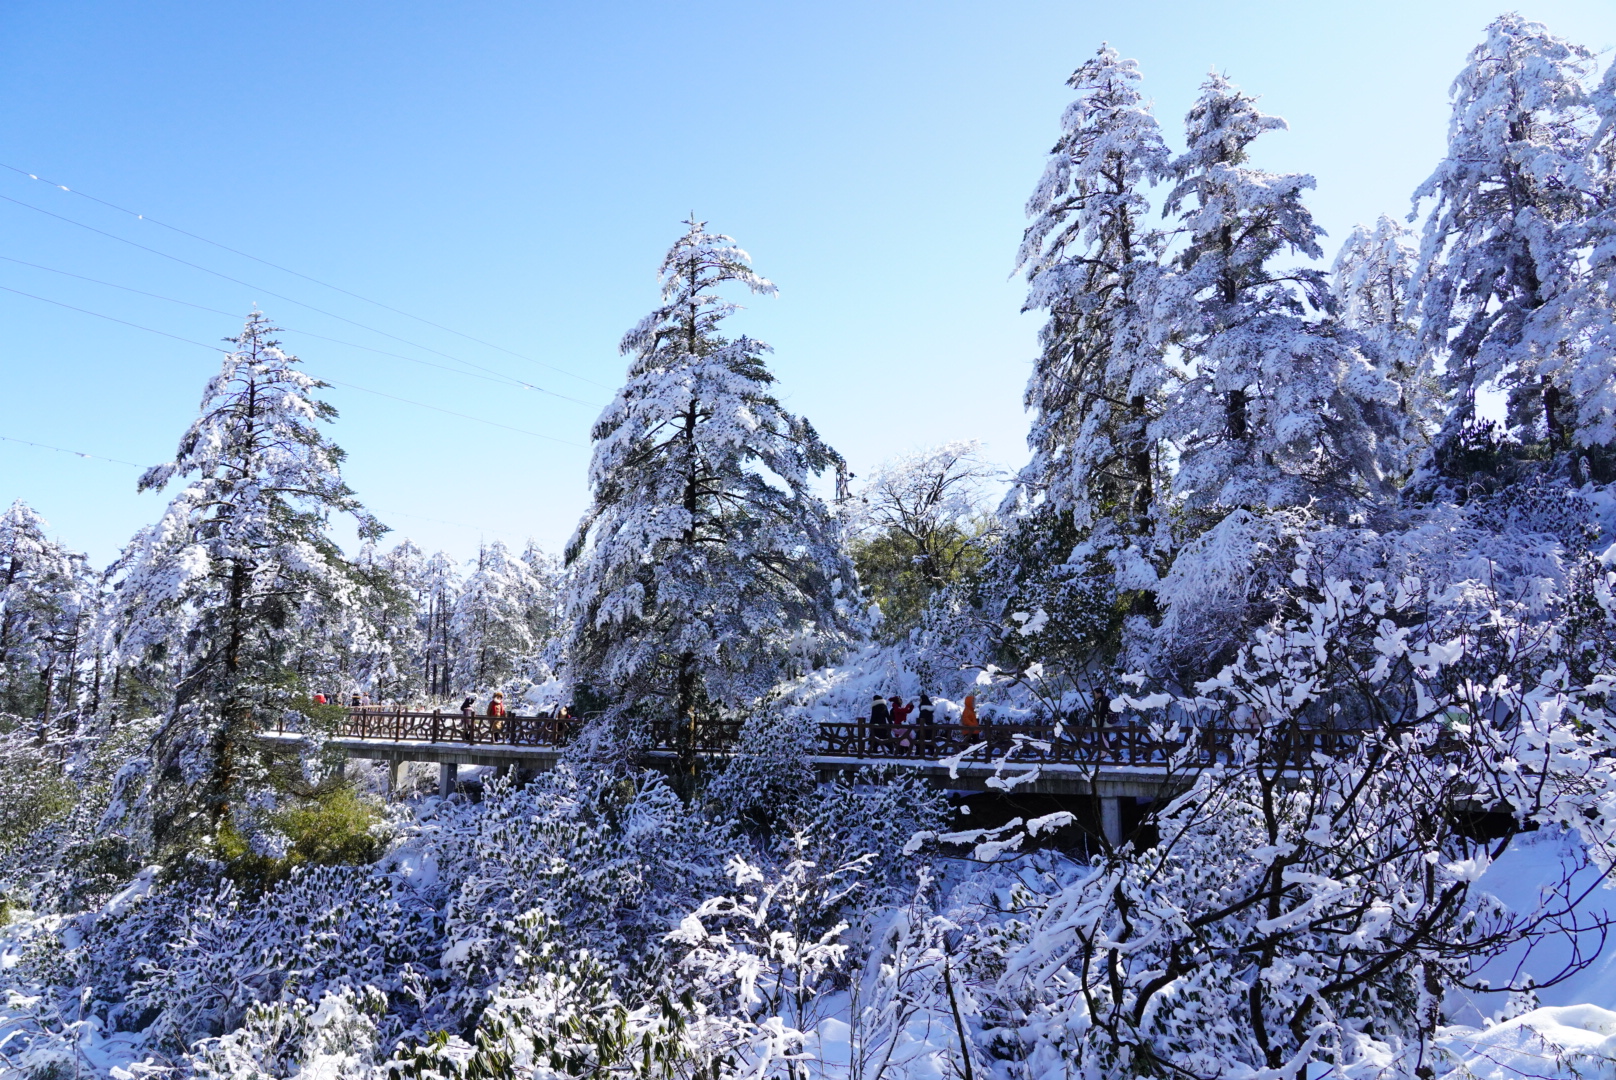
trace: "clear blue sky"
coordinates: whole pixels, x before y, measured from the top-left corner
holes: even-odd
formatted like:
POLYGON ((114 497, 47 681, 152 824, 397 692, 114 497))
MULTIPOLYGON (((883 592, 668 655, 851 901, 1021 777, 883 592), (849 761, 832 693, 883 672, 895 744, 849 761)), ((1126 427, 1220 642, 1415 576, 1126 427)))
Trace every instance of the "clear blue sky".
MULTIPOLYGON (((0 161, 531 357, 549 368, 453 335, 0 169, 0 193, 241 280, 238 285, 0 199, 0 255, 232 313, 223 316, 0 260, 0 285, 205 343, 233 334, 254 302, 272 315, 313 374, 559 439, 563 445, 343 387, 331 390, 352 486, 398 533, 466 557, 483 537, 561 546, 586 502, 587 430, 623 373, 618 337, 655 302, 653 268, 690 209, 745 245, 782 292, 738 315, 738 327, 773 344, 782 392, 861 471, 908 447, 978 437, 1007 466, 1025 460, 1022 394, 1037 329, 1008 276, 1029 193, 1069 95, 1063 79, 1104 40, 1136 59, 1171 138, 1207 69, 1216 65, 1292 125, 1259 143, 1259 164, 1318 177, 1312 207, 1336 244, 1354 222, 1399 212, 1442 151, 1448 84, 1498 6, 1476 2, 1238 3, 574 3, 50 3, 11 0, 0 9, 0 161), (455 367, 442 353, 534 383, 587 405, 313 339, 313 333, 455 367)), ((0 290, 0 434, 148 465, 170 456, 218 359, 201 348, 0 290)), ((47 516, 60 536, 104 564, 163 501, 134 491, 135 468, 0 441, 0 502, 22 496, 47 516)), ((1518 9, 1599 50, 1616 44, 1616 5, 1607 0, 1543 0, 1518 9)))

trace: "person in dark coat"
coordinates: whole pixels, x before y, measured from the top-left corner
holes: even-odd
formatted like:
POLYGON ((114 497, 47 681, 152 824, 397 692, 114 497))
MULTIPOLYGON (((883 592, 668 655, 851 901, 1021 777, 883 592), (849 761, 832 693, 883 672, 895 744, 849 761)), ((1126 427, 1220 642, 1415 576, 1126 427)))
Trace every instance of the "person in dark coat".
POLYGON ((870 742, 877 747, 889 745, 891 736, 890 720, 887 703, 878 693, 874 698, 869 719, 870 731, 870 742))
POLYGON ((928 746, 933 745, 935 734, 932 729, 935 723, 935 709, 930 697, 922 692, 918 700, 917 721, 918 728, 916 742, 917 746, 924 744, 928 746))
POLYGON ((469 719, 473 718, 475 704, 476 700, 474 696, 469 696, 463 700, 460 709, 461 713, 464 718, 469 719))

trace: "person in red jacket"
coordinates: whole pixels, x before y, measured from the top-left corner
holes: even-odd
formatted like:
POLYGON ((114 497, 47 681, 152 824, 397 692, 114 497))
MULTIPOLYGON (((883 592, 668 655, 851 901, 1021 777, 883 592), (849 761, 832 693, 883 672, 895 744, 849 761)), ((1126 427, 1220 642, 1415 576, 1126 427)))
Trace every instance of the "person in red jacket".
POLYGON ((893 740, 896 746, 903 750, 909 750, 913 743, 913 728, 908 725, 908 717, 914 707, 903 703, 901 697, 894 695, 890 700, 889 711, 891 718, 893 740))

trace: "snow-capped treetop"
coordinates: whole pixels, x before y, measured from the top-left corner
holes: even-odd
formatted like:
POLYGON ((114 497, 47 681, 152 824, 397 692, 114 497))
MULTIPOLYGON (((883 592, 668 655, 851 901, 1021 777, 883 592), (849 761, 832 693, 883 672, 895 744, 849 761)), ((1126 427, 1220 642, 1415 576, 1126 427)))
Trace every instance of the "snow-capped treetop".
POLYGON ((1177 347, 1186 373, 1152 432, 1175 443, 1181 452, 1174 493, 1196 505, 1294 506, 1317 500, 1347 505, 1383 482, 1379 433, 1394 426, 1399 392, 1362 354, 1358 336, 1331 318, 1334 301, 1323 272, 1309 268, 1276 269, 1271 263, 1282 251, 1317 259, 1321 233, 1301 197, 1315 182, 1308 175, 1267 173, 1247 165, 1247 148, 1262 132, 1284 128, 1284 121, 1258 112, 1254 100, 1213 72, 1187 118, 1187 151, 1173 163, 1179 181, 1165 201, 1164 212, 1177 216, 1187 242, 1176 261, 1178 271, 1156 287, 1153 328, 1159 339, 1177 347))
POLYGON ((181 439, 174 459, 146 470, 138 483, 139 490, 161 490, 174 476, 198 476, 174 501, 166 520, 204 510, 219 518, 238 519, 242 508, 253 504, 257 494, 325 521, 333 509, 355 514, 363 534, 373 537, 383 531, 373 517, 367 515, 339 475, 344 452, 324 437, 317 424, 335 419, 336 409, 314 395, 329 385, 298 370, 299 359, 283 351, 272 335, 278 332, 261 312, 254 311, 248 318, 234 350, 226 355, 219 373, 205 386, 199 415, 181 439))
POLYGON ((705 233, 705 223, 691 218, 685 222, 689 230, 667 253, 657 271, 663 302, 623 337, 619 350, 645 361, 663 351, 667 337, 674 334, 681 339, 671 347, 693 354, 699 341, 714 334, 719 324, 740 307, 713 290, 721 285, 735 281, 757 294, 776 295, 778 290, 774 284, 752 271, 750 254, 735 245, 731 236, 705 233))
POLYGON ((610 689, 627 701, 659 699, 682 716, 701 698, 733 704, 756 697, 775 681, 793 640, 810 629, 832 648, 848 633, 853 577, 834 518, 808 487, 809 478, 840 461, 806 421, 787 412, 769 390, 774 379, 761 358, 769 347, 744 337, 731 341, 718 335, 719 321, 736 308, 715 291, 732 281, 760 293, 774 288, 751 270, 746 254, 693 220, 661 264, 664 302, 623 339, 622 350, 633 355, 626 382, 596 423, 590 477, 594 500, 567 549, 567 561, 576 566, 567 609, 572 625, 571 680, 610 689))
POLYGON ((1093 521, 1098 504, 1120 504, 1124 516, 1141 516, 1152 502, 1154 462, 1145 427, 1166 373, 1160 345, 1146 327, 1145 301, 1163 245, 1163 234, 1142 224, 1150 207, 1143 188, 1167 177, 1170 158, 1157 124, 1140 93, 1137 64, 1105 45, 1067 80, 1079 94, 1063 114, 1061 132, 1026 209, 1033 222, 1026 228, 1015 266, 1027 275, 1029 290, 1024 310, 1048 310, 1049 318, 1041 332, 1042 352, 1025 397, 1034 418, 1028 441, 1035 455, 1019 479, 1024 492, 1073 510, 1083 524, 1093 521))
MULTIPOLYGON (((340 553, 320 539, 333 511, 352 513, 364 538, 373 539, 385 529, 362 508, 339 474, 344 452, 326 439, 319 426, 335 418, 335 408, 315 396, 326 385, 298 369, 299 359, 282 351, 266 316, 254 310, 217 373, 205 387, 198 416, 181 439, 173 460, 146 470, 138 482, 139 491, 162 489, 177 477, 194 477, 173 498, 159 522, 126 553, 114 612, 115 650, 132 657, 177 629, 159 611, 175 615, 192 583, 233 563, 248 569, 262 566, 272 579, 283 572, 325 575, 340 561, 340 553)), ((231 588, 245 597, 251 586, 244 581, 231 588)))
POLYGON ((47 521, 19 498, 0 517, 0 714, 50 710, 48 685, 42 693, 42 673, 50 673, 77 643, 80 628, 99 600, 94 576, 89 572, 84 555, 73 552, 47 535, 47 521))
POLYGON ((1080 93, 1062 115, 1062 130, 1025 210, 1032 223, 1025 229, 1015 268, 1025 272, 1031 285, 1027 308, 1044 308, 1065 296, 1065 289, 1046 296, 1036 284, 1044 273, 1067 261, 1069 251, 1077 244, 1094 245, 1105 251, 1120 243, 1122 256, 1132 255, 1132 245, 1145 240, 1150 233, 1138 223, 1150 206, 1140 188, 1167 177, 1170 156, 1155 119, 1139 90, 1140 76, 1136 60, 1124 59, 1107 44, 1068 78, 1067 85, 1080 93))
MULTIPOLYGON (((1303 174, 1272 174, 1247 166, 1249 145, 1264 132, 1289 129, 1284 119, 1258 112, 1255 99, 1241 92, 1226 76, 1212 71, 1198 99, 1186 117, 1186 152, 1174 160, 1171 167, 1178 181, 1165 200, 1163 215, 1176 216, 1189 241, 1176 262, 1195 288, 1213 290, 1217 301, 1232 306, 1241 303, 1243 291, 1291 281, 1302 286, 1316 307, 1326 307, 1321 273, 1309 270, 1280 274, 1269 267, 1269 260, 1283 250, 1313 258, 1323 255, 1317 241, 1321 233, 1302 201, 1302 192, 1317 186, 1313 177, 1303 174)), ((1287 308, 1295 309, 1295 299, 1287 287, 1283 293, 1287 308)), ((1217 312, 1228 320, 1235 312, 1217 312)))
POLYGON ((1616 440, 1616 65, 1612 65, 1587 100, 1599 121, 1584 162, 1584 185, 1591 208, 1582 228, 1581 246, 1586 252, 1587 267, 1578 285, 1562 306, 1576 319, 1582 354, 1573 365, 1567 381, 1576 411, 1576 440, 1584 446, 1604 446, 1616 440))
POLYGON ((1332 284, 1342 322, 1360 333, 1391 361, 1406 363, 1418 329, 1411 291, 1416 252, 1409 240, 1409 228, 1383 214, 1372 228, 1358 224, 1344 241, 1332 268, 1332 284))
MULTIPOLYGON (((1592 70, 1593 53, 1549 33, 1545 27, 1511 12, 1495 20, 1452 86, 1453 105, 1446 156, 1414 195, 1414 200, 1435 199, 1426 222, 1417 273, 1423 337, 1428 348, 1448 355, 1448 377, 1460 397, 1446 427, 1445 439, 1472 419, 1475 388, 1494 380, 1516 393, 1518 422, 1545 408, 1539 376, 1552 377, 1575 321, 1555 301, 1570 294, 1579 263, 1575 250, 1586 201, 1580 182, 1593 119, 1585 83, 1592 70)), ((1552 394, 1546 408, 1550 439, 1560 435, 1552 394)))
POLYGON ((1438 422, 1441 404, 1430 362, 1430 352, 1421 346, 1413 275, 1418 256, 1407 226, 1382 214, 1373 227, 1355 226, 1340 249, 1332 268, 1332 288, 1342 324, 1364 337, 1369 354, 1383 375, 1399 386, 1408 423, 1398 438, 1404 447, 1400 465, 1392 464, 1395 475, 1408 475, 1427 446, 1438 422))

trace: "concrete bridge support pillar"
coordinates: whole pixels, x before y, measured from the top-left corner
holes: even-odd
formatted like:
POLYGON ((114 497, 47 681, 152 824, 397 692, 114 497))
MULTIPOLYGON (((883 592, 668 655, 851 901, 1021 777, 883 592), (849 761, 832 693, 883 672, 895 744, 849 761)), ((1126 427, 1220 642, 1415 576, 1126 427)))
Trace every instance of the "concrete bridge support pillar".
POLYGON ((395 760, 386 763, 386 795, 388 800, 392 801, 398 797, 402 776, 403 762, 395 760))
POLYGON ((1102 835, 1111 846, 1118 847, 1122 844, 1123 838, 1121 800, 1116 797, 1101 797, 1100 802, 1100 821, 1102 835))
POLYGON ((453 793, 457 777, 458 765, 453 763, 441 763, 439 773, 439 795, 446 798, 453 793))

